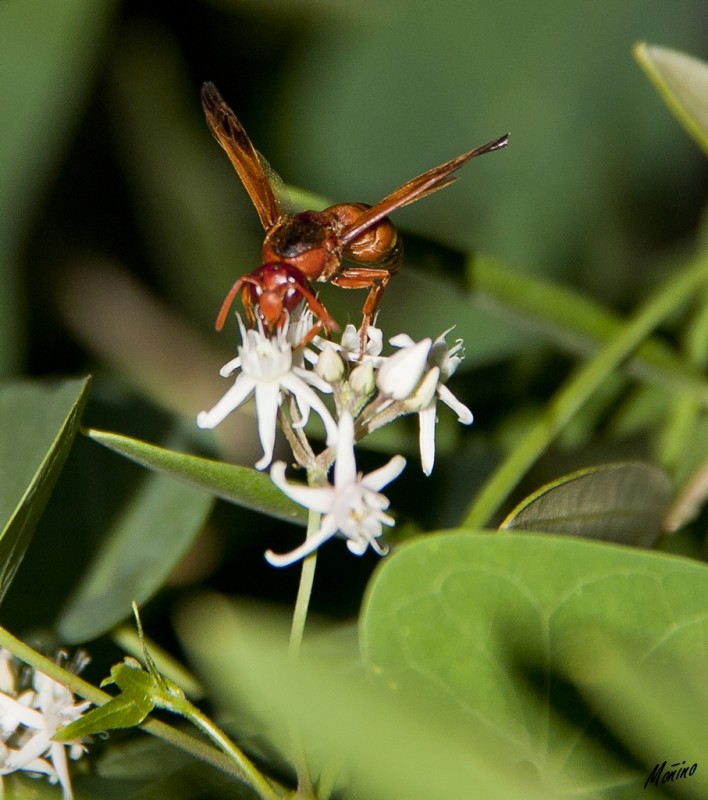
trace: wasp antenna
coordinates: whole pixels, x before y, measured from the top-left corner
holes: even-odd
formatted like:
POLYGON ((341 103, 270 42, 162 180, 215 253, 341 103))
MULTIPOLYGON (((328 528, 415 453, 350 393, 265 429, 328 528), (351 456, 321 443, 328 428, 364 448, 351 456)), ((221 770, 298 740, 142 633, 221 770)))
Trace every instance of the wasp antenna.
POLYGON ((235 282, 226 296, 223 302, 215 324, 215 328, 217 332, 221 331, 225 323, 230 308, 238 292, 246 282, 242 276, 235 282))

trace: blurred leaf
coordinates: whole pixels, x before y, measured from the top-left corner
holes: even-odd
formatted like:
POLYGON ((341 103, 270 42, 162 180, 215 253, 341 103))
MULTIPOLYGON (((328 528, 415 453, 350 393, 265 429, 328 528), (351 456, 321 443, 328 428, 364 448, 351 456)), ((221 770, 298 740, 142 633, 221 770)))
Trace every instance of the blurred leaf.
POLYGON ((208 128, 200 105, 198 87, 194 85, 176 42, 157 26, 133 26, 125 28, 119 47, 114 52, 112 91, 115 129, 118 134, 119 155, 133 187, 146 242, 153 257, 154 267, 178 304, 196 318, 208 321, 210 329, 224 295, 237 275, 251 271, 260 261, 259 222, 242 185, 208 128))
POLYGON ((201 674, 227 708, 254 710, 266 721, 273 737, 287 742, 291 724, 295 726, 308 748, 314 778, 321 763, 338 766, 346 784, 345 795, 373 800, 423 800, 468 797, 471 785, 476 795, 487 800, 516 800, 520 797, 536 800, 556 798, 553 787, 538 788, 530 784, 519 768, 516 749, 501 750, 501 737, 482 738, 474 725, 460 728, 444 710, 430 706, 425 698, 407 704, 349 671, 337 672, 328 658, 322 660, 304 655, 295 662, 287 654, 287 638, 273 621, 271 609, 260 614, 230 605, 223 598, 201 597, 184 604, 176 623, 180 637, 201 674))
POLYGON ((485 525, 528 469, 577 413, 592 395, 651 334, 658 325, 677 312, 697 291, 702 290, 708 277, 708 257, 701 255, 663 283, 632 315, 616 334, 589 360, 568 377, 547 404, 541 417, 524 435, 517 445, 491 475, 476 497, 465 519, 466 525, 473 528, 485 525))
POLYGON ((634 48, 635 57, 668 106, 686 130, 708 155, 708 63, 681 52, 658 46, 640 42, 634 48))
POLYGON ((500 529, 541 531, 558 533, 643 547, 653 547, 661 533, 661 521, 669 503, 671 486, 667 475, 657 467, 637 462, 604 465, 581 470, 558 479, 542 487, 520 503, 502 523, 500 529))
MULTIPOLYGON (((698 515, 708 500, 708 461, 704 458, 703 462, 695 472, 679 490, 671 506, 667 511, 662 525, 666 531, 672 533, 693 521, 698 515)), ((705 444, 705 431, 701 430, 701 441, 705 444)))
POLYGON ((202 529, 213 505, 213 498, 205 493, 165 475, 147 472, 136 493, 117 519, 58 619, 57 626, 63 640, 70 643, 86 641, 107 632, 130 614, 131 602, 145 603, 158 591, 184 556, 202 529))
POLYGON ((276 488, 269 476, 254 469, 226 463, 165 449, 127 436, 93 429, 87 431, 90 438, 144 466, 187 482, 193 486, 241 506, 296 524, 306 525, 306 512, 291 501, 276 488))
POLYGON ((260 104, 267 129, 275 129, 282 156, 269 145, 256 143, 286 180, 329 193, 336 199, 374 202, 407 178, 507 129, 512 134, 509 150, 468 166, 454 186, 400 211, 393 220, 402 228, 452 244, 463 250, 490 252, 510 263, 526 264, 534 273, 575 275, 582 266, 603 261, 613 281, 631 280, 626 247, 633 247, 630 232, 617 221, 626 217, 624 198, 641 193, 646 185, 663 187, 674 205, 695 173, 689 142, 672 142, 672 158, 666 158, 666 137, 673 121, 659 114, 628 54, 628 43, 642 37, 679 41, 699 53, 705 46, 705 3, 701 0, 670 4, 657 0, 598 0, 590 4, 566 4, 551 0, 501 5, 493 0, 442 0, 434 5, 424 0, 395 0, 381 3, 298 3, 300 10, 317 6, 317 13, 306 17, 307 47, 296 45, 288 60, 289 73, 277 100, 260 104))
MULTIPOLYGON (((197 761, 189 754, 154 737, 142 736, 110 741, 112 746, 102 749, 92 760, 92 767, 96 775, 104 779, 103 783, 97 787, 90 783, 91 792, 85 789, 82 796, 112 800, 114 796, 118 800, 133 796, 142 800, 161 800, 166 797, 172 800, 204 800, 211 797, 220 800, 254 800, 253 791, 240 782, 207 764, 197 761), (143 782, 137 796, 135 780, 143 782), (114 788, 123 785, 123 792, 115 792, 114 788), (115 794, 106 794, 112 787, 115 794)), ((85 783, 76 781, 75 788, 84 788, 85 783)))
POLYGON ((0 600, 4 596, 23 557, 67 456, 79 425, 80 417, 87 398, 90 378, 52 383, 21 381, 7 383, 0 387, 0 523, 3 527, 0 537, 0 600))
POLYGON ((74 129, 83 97, 89 87, 94 62, 101 50, 104 31, 112 17, 116 3, 111 0, 54 0, 50 3, 39 0, 0 3, 0 51, 2 55, 2 69, 0 73, 0 107, 4 110, 0 129, 0 301, 0 372, 5 373, 19 364, 22 341, 22 290, 18 275, 19 248, 34 214, 34 208, 57 160, 74 129))
MULTIPOLYGON (((639 664, 677 669, 708 651, 708 569, 702 564, 652 552, 538 534, 484 535, 470 531, 431 535, 404 545, 381 563, 370 584, 361 617, 362 651, 373 675, 404 694, 409 688, 446 708, 451 706, 472 727, 509 740, 545 779, 563 783, 574 796, 593 789, 589 796, 600 797, 626 787, 626 797, 636 797, 644 780, 617 754, 601 749, 595 710, 576 701, 571 690, 555 672, 569 652, 583 665, 585 675, 591 675, 605 663, 595 650, 591 630, 617 643, 630 671, 639 664)), ((641 753, 650 763, 655 762, 657 745, 670 746, 659 731, 648 730, 651 743, 641 753)))
POLYGON ((643 754, 652 754, 656 760, 647 760, 646 789, 653 783, 667 787, 667 782, 648 780, 655 766, 665 762, 664 772, 668 772, 674 765, 679 769, 699 763, 692 775, 676 781, 681 797, 690 797, 702 800, 708 793, 708 771, 701 769, 702 749, 696 744, 703 741, 705 734, 705 721, 708 717, 708 694, 706 690, 704 658, 700 657, 681 666, 627 661, 622 647, 600 635, 592 635, 592 644, 600 669, 588 669, 584 651, 564 653, 563 667, 584 696, 588 697, 604 720, 610 724, 630 750, 639 757, 643 754))
MULTIPOLYGON (((568 351, 585 355, 594 353, 603 344, 621 331, 623 322, 621 317, 590 298, 551 282, 518 270, 512 270, 494 258, 479 255, 468 258, 468 281, 474 293, 475 300, 483 309, 492 311, 505 320, 510 321, 526 333, 533 331, 568 351)), ((687 392, 703 405, 708 405, 708 382, 703 371, 689 365, 673 350, 656 337, 642 342, 623 367, 629 374, 647 383, 659 386, 672 393, 687 392)))

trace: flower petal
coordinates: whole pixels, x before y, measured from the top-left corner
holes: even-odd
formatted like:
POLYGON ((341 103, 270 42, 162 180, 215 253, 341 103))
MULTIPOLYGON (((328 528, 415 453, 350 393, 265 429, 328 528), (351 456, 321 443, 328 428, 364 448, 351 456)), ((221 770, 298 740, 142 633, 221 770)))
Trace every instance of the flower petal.
POLYGON ((287 566, 307 556, 313 552, 322 544, 334 535, 336 531, 324 525, 313 535, 307 538, 304 543, 288 554, 276 554, 271 550, 267 550, 265 554, 265 558, 272 566, 279 567, 287 566))
POLYGON ((270 473, 271 479, 280 490, 298 504, 322 514, 328 513, 332 507, 334 499, 334 490, 332 486, 318 487, 312 487, 301 484, 295 484, 288 482, 285 476, 286 463, 279 461, 272 465, 270 473))
POLYGON ((458 421, 466 425, 472 424, 474 418, 470 409, 459 401, 446 386, 442 384, 438 386, 437 393, 440 399, 458 415, 458 421))
POLYGON ((419 412, 419 443, 421 459, 421 466, 424 473, 427 477, 431 474, 434 466, 435 456, 435 429, 437 420, 436 413, 436 404, 434 403, 427 408, 419 412))
POLYGON ((255 396, 259 437, 264 452, 263 456, 255 465, 256 469, 263 469, 269 465, 272 459, 275 442, 277 417, 280 400, 280 391, 278 385, 274 383, 257 383, 255 389, 255 396))
POLYGON ((369 473, 361 479, 361 485, 377 492, 400 475, 406 464, 406 459, 400 455, 396 455, 391 458, 387 464, 369 473))
POLYGON ((216 404, 210 411, 202 411, 197 416, 197 426, 204 429, 209 429, 213 428, 221 422, 247 399, 255 387, 254 381, 250 378, 241 373, 236 380, 234 384, 216 404))

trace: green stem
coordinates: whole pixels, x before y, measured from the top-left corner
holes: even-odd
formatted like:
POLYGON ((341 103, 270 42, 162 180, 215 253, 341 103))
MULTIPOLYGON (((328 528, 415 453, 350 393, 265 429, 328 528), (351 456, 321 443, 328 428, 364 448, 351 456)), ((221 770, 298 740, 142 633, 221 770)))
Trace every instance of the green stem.
MULTIPOLYGON (((299 654, 302 642, 314 580, 317 556, 316 550, 303 560, 299 585, 292 620, 289 644, 290 656, 295 657, 299 654)), ((309 540, 320 527, 320 515, 310 510, 308 518, 308 525, 306 537, 309 540)))
POLYGON ((262 800, 282 800, 283 796, 260 772, 250 760, 230 739, 227 735, 186 698, 182 697, 179 701, 174 703, 174 711, 183 715, 202 731, 236 764, 244 779, 259 795, 262 800))
POLYGON ((488 479, 469 510, 463 525, 470 527, 481 527, 487 524, 522 477, 592 394, 665 318, 673 312, 708 279, 708 258, 703 257, 673 278, 641 308, 593 358, 573 373, 553 398, 542 417, 507 458, 488 479))
MULTIPOLYGON (((300 653, 314 580, 317 556, 316 550, 305 558, 302 564, 300 579, 292 620, 289 644, 289 655, 293 658, 297 658, 300 653)), ((291 731, 292 744, 298 783, 298 797, 305 798, 314 797, 314 793, 305 751, 300 733, 294 727, 291 731)), ((320 515, 310 510, 308 520, 307 539, 311 538, 318 530, 320 525, 320 515)))

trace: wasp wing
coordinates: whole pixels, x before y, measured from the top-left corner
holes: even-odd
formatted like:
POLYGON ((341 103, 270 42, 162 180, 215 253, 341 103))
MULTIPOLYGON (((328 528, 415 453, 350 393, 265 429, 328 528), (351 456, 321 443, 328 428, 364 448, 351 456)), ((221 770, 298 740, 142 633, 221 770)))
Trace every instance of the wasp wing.
POLYGON ((401 186, 378 203, 365 211, 352 223, 341 232, 340 240, 344 245, 354 240, 370 227, 397 209, 443 188, 456 180, 455 172, 474 157, 505 147, 508 142, 508 134, 456 157, 416 177, 401 186))
POLYGON ((226 153, 237 172, 255 207, 264 228, 268 231, 283 214, 274 186, 278 187, 283 183, 267 162, 256 150, 242 125, 212 82, 203 83, 201 94, 202 102, 208 124, 213 134, 226 153))

